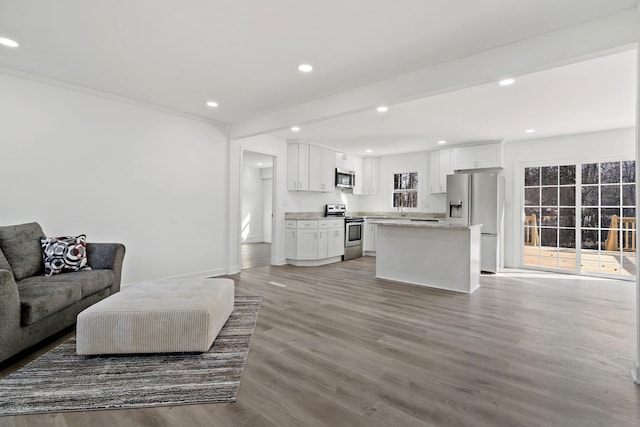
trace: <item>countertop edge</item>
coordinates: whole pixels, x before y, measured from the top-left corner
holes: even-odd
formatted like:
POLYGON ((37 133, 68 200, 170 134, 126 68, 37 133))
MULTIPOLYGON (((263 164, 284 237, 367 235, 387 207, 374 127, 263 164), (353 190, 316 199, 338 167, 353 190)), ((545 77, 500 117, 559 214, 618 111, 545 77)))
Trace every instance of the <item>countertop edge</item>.
POLYGON ((373 224, 389 226, 412 227, 432 228, 455 229, 472 229, 481 227, 481 224, 465 225, 455 224, 441 223, 437 223, 421 221, 401 220, 371 220, 370 223, 373 224))

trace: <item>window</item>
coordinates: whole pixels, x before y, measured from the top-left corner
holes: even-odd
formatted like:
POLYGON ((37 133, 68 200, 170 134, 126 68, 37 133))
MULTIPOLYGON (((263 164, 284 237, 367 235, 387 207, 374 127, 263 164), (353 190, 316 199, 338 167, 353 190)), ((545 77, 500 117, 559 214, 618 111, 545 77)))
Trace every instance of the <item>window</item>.
POLYGON ((418 172, 411 172, 409 173, 400 173, 394 174, 393 204, 391 205, 395 208, 399 207, 418 208, 418 172))

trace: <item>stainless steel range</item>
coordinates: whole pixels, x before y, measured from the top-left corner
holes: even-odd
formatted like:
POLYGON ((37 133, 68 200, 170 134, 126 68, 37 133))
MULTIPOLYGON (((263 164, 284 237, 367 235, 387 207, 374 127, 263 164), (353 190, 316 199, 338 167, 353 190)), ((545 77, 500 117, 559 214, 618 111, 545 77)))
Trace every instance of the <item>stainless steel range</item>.
POLYGON ((360 257, 362 256, 363 248, 364 217, 346 216, 346 205, 342 204, 328 204, 325 208, 325 216, 340 216, 345 218, 345 252, 343 256, 343 260, 348 260, 360 257))

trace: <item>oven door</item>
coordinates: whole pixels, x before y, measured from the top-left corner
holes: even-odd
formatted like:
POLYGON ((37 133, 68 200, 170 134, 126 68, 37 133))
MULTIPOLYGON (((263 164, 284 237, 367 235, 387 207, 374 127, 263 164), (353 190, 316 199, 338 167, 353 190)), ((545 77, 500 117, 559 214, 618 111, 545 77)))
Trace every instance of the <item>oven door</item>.
POLYGON ((363 232, 364 222, 346 222, 345 243, 345 247, 358 246, 362 246, 362 238, 363 232))

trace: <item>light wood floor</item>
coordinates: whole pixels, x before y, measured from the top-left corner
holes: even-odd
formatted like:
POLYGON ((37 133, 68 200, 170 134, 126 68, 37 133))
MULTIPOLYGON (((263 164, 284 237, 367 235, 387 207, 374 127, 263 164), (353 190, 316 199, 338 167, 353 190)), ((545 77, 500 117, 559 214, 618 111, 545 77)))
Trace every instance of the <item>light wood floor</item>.
POLYGON ((243 270, 263 266, 269 266, 271 263, 271 244, 269 243, 259 242, 261 243, 243 243, 241 246, 241 265, 243 270))
POLYGON ((471 296, 375 279, 375 259, 367 257, 320 267, 256 267, 235 276, 238 295, 263 295, 263 301, 237 403, 198 405, 149 409, 85 412, 0 418, 0 426, 113 426, 117 425, 190 426, 437 426, 640 426, 640 387, 633 384, 629 373, 635 346, 635 283, 521 271, 481 277, 481 288, 471 296), (270 285, 271 280, 287 287, 270 285))

